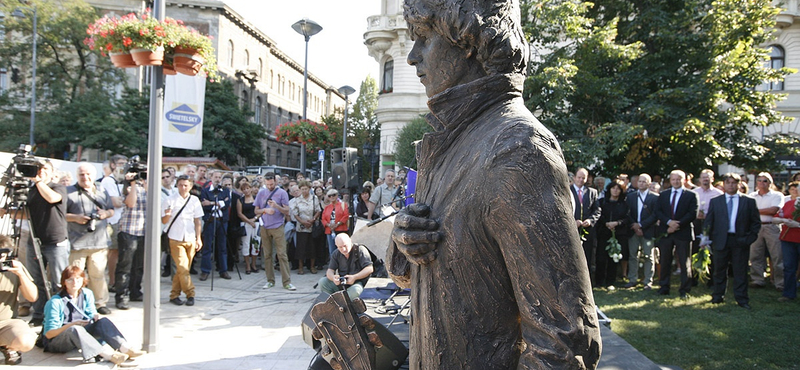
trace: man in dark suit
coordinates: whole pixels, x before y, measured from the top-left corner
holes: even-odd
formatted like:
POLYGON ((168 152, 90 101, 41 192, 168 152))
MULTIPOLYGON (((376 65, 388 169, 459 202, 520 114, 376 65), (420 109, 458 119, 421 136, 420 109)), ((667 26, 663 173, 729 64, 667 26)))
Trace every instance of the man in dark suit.
POLYGON ((675 170, 670 173, 670 182, 671 188, 661 192, 657 204, 656 211, 660 224, 658 230, 658 235, 663 235, 659 243, 660 251, 660 285, 659 294, 668 296, 670 288, 671 266, 673 258, 673 246, 676 251, 681 280, 679 291, 681 298, 685 298, 691 289, 691 279, 692 273, 691 268, 690 247, 691 243, 694 238, 694 231, 693 222, 697 216, 698 204, 698 198, 696 193, 684 187, 684 183, 686 176, 682 170, 675 170))
POLYGON ((638 252, 640 247, 645 260, 643 268, 644 272, 643 282, 645 290, 652 290, 653 275, 655 270, 654 257, 652 252, 653 248, 657 218, 656 211, 658 196, 649 191, 651 179, 648 174, 644 173, 637 176, 637 190, 628 193, 626 200, 629 210, 629 223, 633 232, 629 242, 629 252, 628 275, 629 283, 624 286, 631 289, 638 284, 638 252))
POLYGON ((573 183, 570 187, 574 208, 574 216, 579 234, 582 240, 582 244, 590 273, 590 276, 594 276, 593 269, 594 254, 596 247, 596 236, 594 226, 600 217, 601 211, 599 203, 597 190, 585 186, 586 179, 588 178, 588 170, 581 168, 577 170, 573 179, 573 183))
POLYGON ((713 290, 711 303, 722 303, 727 285, 728 262, 733 269, 734 282, 734 295, 739 306, 750 310, 747 288, 747 274, 750 245, 757 239, 761 226, 761 222, 758 209, 754 199, 738 192, 741 179, 739 175, 734 173, 728 173, 723 176, 725 195, 711 199, 708 212, 703 226, 711 240, 705 241, 704 245, 711 244, 713 249, 713 290))
POLYGON ((204 213, 203 243, 200 280, 204 282, 212 271, 212 253, 216 258, 217 266, 220 273, 220 277, 224 279, 232 279, 227 270, 227 225, 230 217, 231 197, 230 190, 221 186, 222 173, 218 171, 213 171, 208 185, 202 189, 200 198, 204 213))

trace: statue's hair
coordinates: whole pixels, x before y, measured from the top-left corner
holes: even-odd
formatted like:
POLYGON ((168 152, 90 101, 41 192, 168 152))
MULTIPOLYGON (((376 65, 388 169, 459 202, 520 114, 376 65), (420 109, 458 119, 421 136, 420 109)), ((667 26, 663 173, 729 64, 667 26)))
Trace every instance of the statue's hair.
POLYGON ((406 0, 404 14, 413 40, 418 36, 418 31, 427 29, 443 36, 453 44, 466 50, 471 50, 483 67, 487 75, 515 73, 525 74, 529 56, 529 48, 520 24, 519 0, 406 0))

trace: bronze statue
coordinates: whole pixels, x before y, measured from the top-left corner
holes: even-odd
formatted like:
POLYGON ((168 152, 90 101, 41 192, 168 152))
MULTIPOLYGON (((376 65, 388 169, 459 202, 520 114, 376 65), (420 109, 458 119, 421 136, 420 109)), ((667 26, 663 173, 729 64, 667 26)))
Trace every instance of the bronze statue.
POLYGON ((393 277, 400 285, 412 287, 412 312, 409 369, 429 370, 438 369, 595 369, 601 352, 600 334, 586 263, 572 216, 566 164, 556 138, 525 108, 521 94, 529 52, 520 24, 519 0, 406 0, 405 15, 415 45, 408 56, 426 90, 430 112, 426 119, 436 131, 425 135, 417 150, 419 168, 415 203, 397 216, 387 257, 393 277))

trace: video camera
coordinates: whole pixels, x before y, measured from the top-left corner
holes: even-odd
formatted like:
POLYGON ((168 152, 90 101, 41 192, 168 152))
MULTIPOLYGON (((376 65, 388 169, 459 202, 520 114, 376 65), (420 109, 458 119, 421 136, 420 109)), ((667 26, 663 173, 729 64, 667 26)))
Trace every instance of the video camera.
POLYGON ((27 202, 28 190, 32 184, 31 179, 37 176, 40 168, 44 166, 44 162, 34 157, 31 153, 31 145, 21 144, 3 176, 2 181, 6 188, 6 195, 16 204, 27 202))
POLYGON ((11 251, 11 249, 7 248, 3 248, 1 249, 0 250, 0 255, 1 255, 5 254, 6 258, 1 264, 0 262, 0 272, 7 271, 9 267, 13 267, 12 261, 13 259, 11 251))
POLYGON ((125 165, 123 169, 123 174, 134 173, 133 180, 147 180, 147 166, 145 163, 141 163, 140 157, 137 155, 131 157, 125 165))

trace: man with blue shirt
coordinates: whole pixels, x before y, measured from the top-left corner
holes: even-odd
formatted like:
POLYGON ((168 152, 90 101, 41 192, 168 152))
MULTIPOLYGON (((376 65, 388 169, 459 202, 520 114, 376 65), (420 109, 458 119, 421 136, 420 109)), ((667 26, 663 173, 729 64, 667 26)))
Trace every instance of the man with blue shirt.
POLYGON ((285 217, 289 212, 289 201, 287 192, 276 185, 275 173, 269 172, 264 175, 264 182, 265 188, 260 189, 254 202, 256 215, 261 215, 261 237, 265 271, 268 281, 263 288, 268 289, 275 286, 274 266, 272 258, 273 250, 277 253, 284 288, 292 291, 297 289, 291 284, 290 269, 284 232, 285 217))

